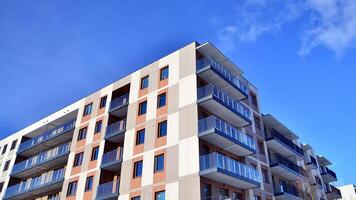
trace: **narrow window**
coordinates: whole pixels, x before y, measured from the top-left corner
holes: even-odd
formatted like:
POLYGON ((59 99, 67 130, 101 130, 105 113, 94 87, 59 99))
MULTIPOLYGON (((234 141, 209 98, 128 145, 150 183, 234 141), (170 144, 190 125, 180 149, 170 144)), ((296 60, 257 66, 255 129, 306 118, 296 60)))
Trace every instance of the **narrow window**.
POLYGON ((87 177, 85 187, 85 192, 92 190, 93 182, 93 176, 89 176, 91 177, 87 177))
POLYGON ((80 129, 78 135, 77 141, 78 141, 82 140, 86 138, 87 131, 87 127, 80 129))
POLYGON ((164 170, 164 154, 160 154, 162 155, 155 156, 154 165, 154 170, 155 172, 159 172, 164 170))
POLYGON ((257 98, 256 94, 255 94, 251 92, 250 93, 251 98, 251 102, 254 106, 258 107, 257 98))
POLYGON ((74 196, 76 193, 77 185, 77 181, 73 181, 75 182, 70 182, 68 185, 67 197, 68 196, 74 196))
POLYGON ((4 182, 1 182, 0 185, 0 194, 2 192, 3 188, 4 182))
POLYGON ((263 142, 262 141, 258 141, 258 145, 259 153, 263 155, 265 155, 265 151, 263 142))
POLYGON ((100 103, 99 108, 102 108, 106 107, 107 97, 106 95, 105 97, 103 97, 100 99, 100 103))
POLYGON ((156 192, 155 195, 155 200, 165 200, 165 191, 158 191, 160 192, 156 192))
POLYGON ((99 151, 99 146, 97 146, 92 149, 91 161, 97 160, 98 159, 99 151))
POLYGON ((17 141, 18 140, 14 140, 11 145, 10 151, 11 150, 12 150, 16 147, 17 141))
POLYGON ((140 88, 143 89, 147 88, 149 85, 149 76, 146 76, 141 79, 141 84, 140 88))
POLYGON ((102 126, 102 120, 101 120, 97 122, 96 121, 94 133, 98 133, 101 132, 102 126))
POLYGON ((169 74, 169 72, 168 68, 169 70, 168 66, 163 68, 160 70, 160 80, 163 80, 168 78, 169 74))
POLYGON ((137 131, 136 140, 136 145, 139 145, 144 143, 145 135, 145 129, 140 129, 142 130, 137 131))
POLYGON ((266 169, 262 168, 263 182, 269 184, 268 171, 266 169))
POLYGON ((143 101, 145 102, 141 102, 139 105, 139 110, 138 114, 139 116, 145 114, 147 111, 147 101, 143 101))
POLYGON ((142 173, 143 161, 141 160, 142 161, 138 161, 134 163, 134 178, 139 177, 143 176, 142 175, 142 173))
POLYGON ((167 134, 167 121, 162 121, 164 122, 160 122, 158 125, 158 133, 157 137, 159 138, 160 137, 166 136, 167 134))
POLYGON ((7 144, 3 147, 2 154, 6 154, 5 153, 7 149, 7 144))
POLYGON ((79 166, 82 164, 83 158, 83 152, 76 154, 74 160, 74 167, 79 166))
POLYGON ((8 161, 5 162, 7 163, 5 163, 3 171, 7 171, 9 167, 10 161, 9 159, 8 161))
POLYGON ((261 126, 260 119, 259 117, 254 115, 255 128, 259 130, 261 130, 261 126))
POLYGON ((157 108, 158 108, 162 107, 166 105, 166 93, 161 93, 163 94, 158 95, 157 100, 157 108))
POLYGON ((91 103, 85 106, 83 116, 87 116, 87 115, 91 114, 92 110, 92 105, 94 104, 91 103))
POLYGON ((135 196, 137 197, 132 197, 131 200, 141 200, 140 196, 135 196))

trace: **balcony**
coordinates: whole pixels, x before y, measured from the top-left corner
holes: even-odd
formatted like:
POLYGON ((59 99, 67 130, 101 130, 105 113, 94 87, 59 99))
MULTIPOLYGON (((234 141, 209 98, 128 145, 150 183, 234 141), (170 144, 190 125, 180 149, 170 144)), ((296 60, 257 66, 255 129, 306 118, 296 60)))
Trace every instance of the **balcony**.
POLYGON ((200 157, 200 174, 201 176, 221 183, 230 185, 238 188, 245 189, 259 187, 261 183, 260 173, 255 169, 239 162, 233 159, 214 152, 208 155, 204 155, 200 157))
POLYGON ((320 167, 320 171, 322 179, 326 182, 328 183, 337 181, 337 178, 336 173, 327 167, 320 167))
POLYGON ((339 189, 330 184, 325 184, 325 192, 329 200, 330 199, 341 199, 342 197, 341 193, 339 189))
POLYGON ((268 147, 278 152, 282 155, 286 157, 290 157, 297 156, 298 159, 303 159, 304 157, 304 150, 295 144, 290 140, 277 131, 273 129, 269 129, 271 130, 266 132, 266 140, 268 147))
POLYGON ((302 200, 304 199, 301 194, 300 190, 295 186, 291 184, 283 184, 276 186, 274 189, 274 193, 277 200, 302 200))
POLYGON ((29 199, 35 199, 36 197, 40 197, 54 192, 55 191, 60 191, 62 187, 62 184, 64 180, 64 172, 65 172, 64 168, 62 168, 42 175, 22 182, 16 185, 8 187, 4 196, 4 199, 18 200, 29 199))
POLYGON ((119 121, 109 125, 110 126, 107 126, 105 135, 104 139, 109 141, 117 143, 124 140, 124 134, 126 130, 126 119, 119 121))
POLYGON ((119 181, 112 181, 114 182, 110 182, 102 184, 98 186, 97 191, 96 200, 111 200, 118 199, 119 193, 119 181))
POLYGON ((114 150, 103 154, 101 166, 101 169, 108 170, 108 171, 117 172, 121 170, 121 165, 122 161, 123 149, 121 148, 119 148, 114 150))
POLYGON ((113 115, 117 116, 118 117, 122 117, 126 115, 128 107, 129 101, 129 94, 125 94, 121 96, 112 100, 110 104, 110 107, 109 112, 113 115))
POLYGON ((304 169, 303 169, 293 162, 282 156, 276 153, 275 153, 270 156, 270 163, 271 171, 274 173, 284 177, 290 180, 297 180, 305 178, 306 171, 305 173, 304 169))
POLYGON ((313 156, 307 155, 306 158, 306 164, 312 166, 313 168, 317 168, 318 166, 317 161, 313 156))
POLYGON ((76 119, 72 120, 71 120, 56 128, 45 132, 40 135, 35 137, 20 144, 19 148, 17 153, 24 156, 29 157, 29 156, 38 154, 43 151, 52 148, 52 147, 70 140, 72 138, 72 134, 75 128, 76 119))
POLYGON ((245 80, 234 75, 230 72, 223 66, 216 61, 212 59, 203 58, 199 60, 196 62, 197 68, 196 74, 200 77, 208 82, 213 84, 222 89, 230 94, 235 98, 239 100, 244 99, 248 97, 248 89, 247 84, 244 83, 240 80, 245 80))
POLYGON ((240 102, 235 100, 227 95, 221 91, 216 87, 212 85, 207 85, 202 87, 198 88, 197 92, 198 100, 198 104, 218 117, 223 119, 231 124, 233 124, 238 127, 246 126, 251 124, 251 116, 250 109, 245 106, 240 102))
POLYGON ((70 149, 70 143, 66 143, 55 148, 39 154, 24 161, 18 163, 14 165, 11 175, 12 177, 21 178, 27 178, 31 176, 36 176, 49 170, 50 169, 60 166, 67 163, 67 161, 70 149))
POLYGON ((257 153, 256 152, 256 144, 255 140, 251 137, 243 133, 239 130, 221 119, 214 116, 211 116, 206 118, 199 120, 198 125, 198 132, 199 132, 198 136, 202 139, 221 148, 239 156, 245 156, 257 153))

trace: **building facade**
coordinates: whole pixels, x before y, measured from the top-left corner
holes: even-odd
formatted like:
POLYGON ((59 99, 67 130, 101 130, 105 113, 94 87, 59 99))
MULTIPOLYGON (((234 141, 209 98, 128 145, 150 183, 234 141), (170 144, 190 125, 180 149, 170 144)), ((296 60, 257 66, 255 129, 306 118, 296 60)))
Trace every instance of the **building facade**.
POLYGON ((79 199, 161 200, 165 199, 174 200, 225 200, 320 199, 337 199, 340 192, 329 183, 336 180, 336 174, 326 166, 332 164, 322 156, 317 156, 310 146, 299 143, 298 136, 271 115, 261 114, 258 92, 256 88, 243 77, 243 72, 210 43, 200 44, 194 42, 52 114, 0 141, 0 157, 1 167, 0 186, 2 199, 10 200, 25 199, 55 200, 60 199, 74 200, 79 199))
POLYGON ((356 186, 352 184, 349 185, 346 185, 338 187, 338 188, 340 191, 342 195, 342 198, 339 199, 346 200, 356 200, 356 186))

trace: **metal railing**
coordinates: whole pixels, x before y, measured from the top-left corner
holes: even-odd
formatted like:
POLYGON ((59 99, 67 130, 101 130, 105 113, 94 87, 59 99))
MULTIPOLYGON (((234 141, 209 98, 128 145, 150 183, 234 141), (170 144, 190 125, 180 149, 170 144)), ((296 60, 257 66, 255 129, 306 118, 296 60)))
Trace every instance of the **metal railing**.
POLYGON ((104 196, 111 195, 117 193, 118 195, 119 189, 119 185, 120 185, 118 180, 116 181, 109 182, 99 185, 97 189, 97 198, 106 197, 104 196))
POLYGON ((107 125, 106 132, 106 137, 108 137, 116 134, 116 133, 125 131, 126 127, 126 119, 122 119, 124 120, 119 121, 109 125, 108 127, 107 125))
POLYGON ((336 173, 332 170, 327 167, 320 167, 321 171, 321 174, 328 174, 335 178, 337 178, 336 173))
POLYGON ((76 119, 72 120, 71 120, 65 123, 59 127, 50 130, 45 132, 40 135, 35 137, 20 144, 18 152, 22 152, 33 147, 42 143, 50 140, 55 137, 65 133, 75 128, 75 125, 76 119))
POLYGON ((215 116, 209 116, 209 117, 202 119, 199 120, 198 125, 198 129, 199 133, 202 132, 213 129, 215 129, 232 139, 240 142, 255 150, 256 150, 256 143, 254 139, 246 134, 243 133, 238 129, 226 122, 219 118, 215 116))
POLYGON ((200 156, 200 169, 201 171, 213 168, 217 168, 228 171, 228 172, 238 176, 244 177, 245 178, 256 182, 261 183, 261 178, 260 174, 257 170, 242 163, 233 159, 220 154, 215 152, 212 153, 207 155, 200 156))
POLYGON ((241 79, 234 75, 226 69, 226 68, 216 61, 212 59, 205 58, 201 58, 203 59, 197 60, 197 70, 199 70, 205 67, 210 66, 221 75, 232 85, 238 88, 247 95, 248 95, 248 89, 247 84, 243 83, 242 80, 247 81, 244 79, 241 80, 241 79))
POLYGON ((279 184, 274 188, 274 192, 276 195, 279 194, 287 193, 295 196, 300 197, 301 195, 300 196, 300 191, 295 185, 286 183, 282 183, 284 184, 279 184))
POLYGON ((65 143, 67 144, 63 144, 57 147, 47 151, 41 153, 28 159, 18 163, 13 166, 12 174, 15 174, 21 172, 39 165, 51 160, 53 160, 66 154, 69 153, 70 147, 70 143, 65 143))
POLYGON ((251 113, 249 108, 248 108, 240 102, 232 98, 223 92, 213 85, 209 83, 209 85, 204 86, 197 89, 197 95, 198 99, 200 99, 208 96, 212 96, 216 98, 220 101, 229 109, 240 114, 249 120, 251 120, 251 113))
POLYGON ((102 161, 102 165, 103 165, 113 162, 122 161, 123 149, 124 148, 119 148, 114 150, 103 154, 102 161))
POLYGON ((112 100, 110 104, 110 110, 111 110, 124 105, 127 104, 128 104, 129 98, 129 94, 127 94, 129 93, 125 94, 119 97, 112 100))
POLYGON ((272 138, 276 139, 281 142, 283 143, 299 154, 303 156, 304 156, 304 152, 302 148, 301 148, 295 144, 290 140, 274 129, 269 130, 271 131, 267 131, 266 136, 266 138, 267 140, 272 138))
POLYGON ((270 165, 272 166, 278 164, 280 164, 290 169, 295 172, 296 172, 301 175, 305 176, 306 173, 305 173, 304 169, 303 169, 299 166, 293 162, 282 156, 276 153, 272 153, 270 157, 270 165))
POLYGON ((325 184, 325 192, 327 193, 331 193, 331 192, 336 194, 340 196, 341 196, 341 193, 339 189, 334 186, 330 184, 325 184))

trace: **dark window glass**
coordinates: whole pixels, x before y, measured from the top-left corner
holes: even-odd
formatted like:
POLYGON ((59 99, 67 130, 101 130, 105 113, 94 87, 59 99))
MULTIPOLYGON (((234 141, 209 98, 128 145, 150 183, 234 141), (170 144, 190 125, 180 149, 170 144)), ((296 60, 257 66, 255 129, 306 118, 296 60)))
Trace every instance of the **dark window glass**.
POLYGON ((92 151, 91 160, 92 161, 99 159, 98 158, 99 150, 99 146, 95 147, 94 147, 92 151))
POLYGON ((168 66, 163 68, 162 68, 160 72, 160 80, 163 80, 168 78, 169 74, 169 72, 168 68, 169 70, 168 66))
POLYGON ((106 95, 105 97, 103 97, 100 99, 100 103, 99 108, 102 108, 106 107, 107 97, 106 95))
POLYGON ((0 194, 2 192, 3 188, 4 182, 1 182, 0 185, 0 194))
POLYGON ((132 197, 131 200, 140 200, 141 199, 140 196, 136 196, 138 197, 132 197))
POLYGON ((158 172, 164 170, 164 154, 160 154, 162 155, 155 156, 154 168, 155 172, 158 172))
POLYGON ((83 116, 85 116, 91 114, 92 110, 92 104, 92 103, 85 106, 83 116))
POLYGON ((6 154, 5 153, 7 149, 7 144, 3 147, 2 154, 6 154))
POLYGON ((260 130, 261 128, 260 118, 258 116, 254 116, 255 128, 260 130))
POLYGON ((157 108, 158 108, 162 107, 166 105, 166 93, 165 93, 158 95, 157 102, 157 108))
POLYGON ((202 196, 203 196, 202 200, 203 199, 211 200, 212 196, 212 193, 211 184, 204 184, 203 187, 202 196))
POLYGON ((138 161, 134 163, 134 178, 136 177, 140 177, 142 176, 142 172, 143 162, 142 160, 140 161, 138 161))
POLYGON ((93 176, 89 176, 91 177, 87 177, 85 187, 85 192, 88 191, 92 190, 93 182, 93 176))
POLYGON ((14 140, 11 145, 10 151, 11 150, 12 150, 16 147, 17 141, 18 140, 14 140))
POLYGON ((74 196, 76 193, 77 185, 77 181, 73 181, 75 182, 70 182, 68 185, 67 197, 68 196, 74 196))
POLYGON ((258 141, 258 145, 259 153, 263 155, 265 155, 265 151, 264 146, 262 141, 258 141))
POLYGON ((5 162, 7 163, 5 163, 3 171, 7 171, 9 167, 10 161, 9 159, 8 161, 5 162))
POLYGON ((156 192, 155 195, 155 200, 165 200, 165 191, 158 191, 160 192, 156 192))
POLYGON ((164 122, 160 122, 158 125, 158 137, 162 137, 167 135, 167 121, 162 121, 164 122))
POLYGON ((267 170, 262 168, 263 182, 268 184, 269 183, 268 172, 267 170))
POLYGON ((141 79, 141 89, 144 89, 148 87, 149 83, 149 76, 147 76, 141 79))
POLYGON ((146 113, 147 109, 147 101, 143 101, 145 102, 141 102, 139 105, 139 110, 138 115, 142 115, 146 113))
POLYGON ((255 106, 257 107, 258 105, 257 100, 257 96, 253 93, 252 92, 250 93, 251 99, 251 103, 255 106))
POLYGON ((96 121, 94 133, 98 133, 101 132, 102 126, 102 121, 98 121, 97 123, 96 121))
POLYGON ((77 141, 78 141, 82 140, 86 138, 87 131, 87 127, 80 129, 78 135, 77 141))
POLYGON ((83 158, 83 152, 76 154, 74 160, 74 167, 79 166, 82 164, 83 158))
POLYGON ((144 143, 145 135, 145 129, 144 129, 137 131, 136 141, 136 145, 143 144, 144 143))

